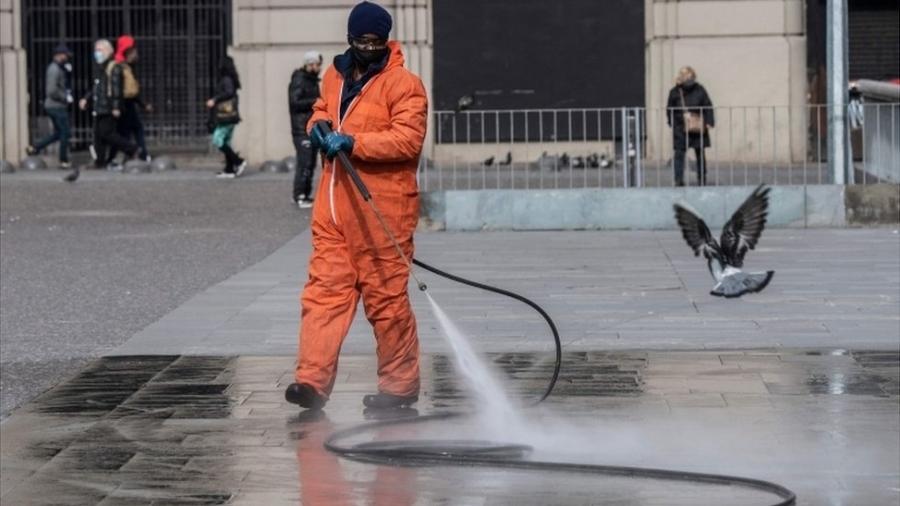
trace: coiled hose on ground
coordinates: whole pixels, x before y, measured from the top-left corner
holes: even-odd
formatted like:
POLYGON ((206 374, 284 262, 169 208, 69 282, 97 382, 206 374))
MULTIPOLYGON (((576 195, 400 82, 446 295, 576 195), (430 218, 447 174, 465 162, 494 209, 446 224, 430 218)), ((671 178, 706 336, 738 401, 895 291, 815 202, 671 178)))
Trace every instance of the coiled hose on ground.
MULTIPOLYGON (((530 460, 526 458, 531 449, 526 445, 493 443, 488 441, 430 440, 403 440, 368 442, 346 446, 339 444, 342 440, 379 428, 389 426, 418 424, 464 417, 464 413, 439 413, 430 415, 369 422, 333 432, 324 443, 325 449, 345 458, 366 463, 407 466, 446 465, 497 467, 522 470, 568 472, 608 476, 696 483, 747 488, 775 495, 781 499, 772 506, 788 506, 796 504, 796 495, 790 490, 773 482, 735 476, 650 468, 554 462, 530 460)), ((548 324, 555 342, 556 357, 554 369, 547 388, 535 404, 540 403, 552 393, 560 372, 562 357, 561 343, 558 331, 550 316, 539 305, 516 293, 456 276, 413 258, 415 265, 450 280, 519 300, 536 310, 548 324)))

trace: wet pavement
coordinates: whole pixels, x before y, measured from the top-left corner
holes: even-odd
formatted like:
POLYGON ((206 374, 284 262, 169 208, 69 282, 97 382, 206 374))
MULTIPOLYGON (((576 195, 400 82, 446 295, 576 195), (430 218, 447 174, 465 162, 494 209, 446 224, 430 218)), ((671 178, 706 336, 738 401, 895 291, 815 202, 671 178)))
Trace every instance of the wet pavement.
MULTIPOLYGON (((446 354, 423 357, 423 397, 415 409, 380 413, 364 412, 359 399, 374 387, 374 356, 343 356, 335 394, 322 414, 309 415, 284 402, 281 391, 291 382, 293 361, 290 357, 124 356, 103 358, 16 412, 2 424, 2 465, 0 498, 4 504, 302 504, 307 505, 406 504, 605 504, 628 505, 729 504, 773 504, 777 499, 765 493, 735 488, 564 472, 542 472, 497 468, 436 466, 422 467, 387 466, 349 461, 327 452, 321 444, 334 430, 373 419, 473 409, 446 354)), ((669 468, 738 475, 775 481, 797 492, 800 505, 897 504, 900 499, 900 355, 897 351, 823 349, 771 350, 566 352, 558 391, 539 407, 525 408, 527 430, 514 430, 506 421, 471 418, 375 428, 361 436, 363 441, 480 439, 533 446, 527 459, 669 468)), ((544 386, 552 366, 552 355, 525 353, 490 354, 509 387, 525 404, 544 386)))

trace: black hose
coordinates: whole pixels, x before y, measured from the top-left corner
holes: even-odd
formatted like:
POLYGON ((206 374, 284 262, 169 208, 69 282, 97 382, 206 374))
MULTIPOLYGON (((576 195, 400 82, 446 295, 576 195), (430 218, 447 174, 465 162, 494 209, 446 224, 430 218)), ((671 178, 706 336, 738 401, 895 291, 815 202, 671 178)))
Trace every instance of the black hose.
MULTIPOLYGON (((376 428, 391 425, 419 423, 462 417, 460 413, 441 413, 419 417, 372 422, 351 427, 331 434, 323 445, 327 450, 349 459, 380 464, 405 465, 457 465, 502 467, 529 470, 562 471, 663 480, 738 486, 764 491, 778 496, 782 500, 772 506, 789 506, 795 504, 795 493, 780 485, 762 480, 732 476, 647 468, 534 461, 522 458, 531 449, 524 445, 497 444, 480 441, 395 441, 359 444, 345 447, 336 444, 338 440, 376 428)), ((555 341, 556 357, 553 373, 545 392, 534 404, 540 403, 552 393, 560 373, 562 356, 560 335, 552 319, 540 306, 523 296, 506 290, 470 280, 445 272, 416 259, 411 259, 414 264, 433 273, 456 282, 516 299, 535 309, 549 325, 555 341)), ((386 232, 393 239, 393 235, 381 218, 368 190, 344 152, 338 152, 339 159, 365 200, 369 202, 386 232)), ((315 126, 325 135, 331 132, 330 124, 321 120, 315 126)), ((400 257, 407 259, 395 242, 400 257)), ((420 289, 425 291, 425 285, 420 283, 420 289)))
POLYGON ((410 442, 364 443, 351 446, 340 446, 337 441, 377 428, 403 424, 416 424, 462 417, 462 413, 440 413, 430 415, 365 423, 332 433, 324 443, 326 449, 345 458, 361 462, 402 466, 448 465, 496 467, 529 470, 585 473, 589 474, 708 484, 748 488, 776 495, 780 500, 771 506, 790 506, 796 504, 796 496, 792 491, 778 484, 763 480, 725 475, 650 468, 539 461, 522 459, 521 455, 527 447, 520 445, 505 445, 477 442, 468 446, 457 441, 419 441, 402 446, 410 442))
POLYGON ((561 340, 556 325, 546 311, 537 304, 523 296, 507 290, 466 279, 438 269, 417 259, 413 258, 412 262, 416 265, 428 271, 456 282, 491 292, 506 296, 522 302, 530 306, 542 316, 547 323, 553 336, 555 344, 555 362, 553 372, 547 388, 543 394, 534 404, 537 404, 543 401, 552 393, 558 379, 561 367, 562 357, 562 349, 561 340))
MULTIPOLYGON (((496 443, 481 441, 431 440, 371 442, 342 447, 337 441, 377 428, 405 424, 417 424, 463 417, 464 413, 439 413, 430 415, 378 421, 358 425, 334 432, 324 441, 324 447, 331 452, 351 460, 375 464, 405 466, 449 465, 495 467, 537 471, 573 472, 600 475, 742 487, 776 495, 780 500, 771 506, 790 506, 796 504, 796 495, 790 490, 778 484, 763 480, 725 475, 639 467, 583 464, 529 460, 525 458, 531 449, 528 445, 496 443)), ((555 367, 547 389, 535 404, 544 401, 553 390, 559 375, 561 366, 561 340, 553 320, 539 305, 521 295, 502 289, 456 276, 413 258, 414 264, 435 274, 460 283, 516 299, 532 307, 545 319, 553 335, 556 348, 555 367)))

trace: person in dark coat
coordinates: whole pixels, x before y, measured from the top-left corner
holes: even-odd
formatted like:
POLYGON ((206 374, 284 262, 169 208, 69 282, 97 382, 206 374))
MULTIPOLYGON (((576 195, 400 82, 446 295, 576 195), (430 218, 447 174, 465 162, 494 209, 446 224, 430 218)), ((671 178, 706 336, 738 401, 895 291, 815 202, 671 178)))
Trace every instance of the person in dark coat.
POLYGON ((142 112, 152 112, 152 106, 143 101, 141 93, 141 86, 134 69, 139 57, 134 38, 128 35, 123 35, 118 38, 116 45, 115 61, 122 70, 123 82, 122 114, 118 122, 118 132, 124 138, 129 139, 133 137, 139 149, 138 157, 147 162, 151 161, 147 148, 146 143, 142 112))
MULTIPOLYGON (((93 54, 96 65, 93 85, 86 95, 80 100, 79 105, 83 111, 91 107, 94 120, 94 136, 92 151, 96 168, 105 168, 111 161, 110 155, 117 151, 126 153, 126 160, 133 158, 138 150, 137 146, 121 136, 117 130, 117 123, 122 114, 123 82, 122 70, 113 59, 113 46, 107 39, 96 40, 93 54)), ((74 181, 78 177, 77 170, 68 180, 74 181)))
POLYGON ((687 149, 693 149, 697 165, 698 186, 706 185, 706 168, 705 149, 711 146, 709 131, 715 124, 713 105, 705 88, 696 81, 696 72, 690 67, 686 66, 681 68, 676 79, 676 85, 670 90, 667 103, 667 120, 673 134, 673 161, 675 182, 676 186, 685 186, 684 168, 687 149), (690 129, 692 121, 696 128, 690 129))
POLYGON ((212 144, 225 155, 225 166, 222 171, 217 174, 218 178, 232 179, 240 176, 247 167, 247 162, 234 151, 231 146, 231 141, 235 127, 240 121, 238 102, 238 91, 241 87, 240 81, 234 61, 231 56, 225 56, 220 63, 218 71, 218 77, 215 95, 207 100, 206 105, 210 112, 213 129, 212 134, 212 144))
POLYGON ((296 154, 297 164, 294 178, 292 199, 301 208, 307 208, 312 207, 312 183, 317 160, 306 127, 312 112, 313 105, 320 95, 319 86, 319 76, 323 60, 321 54, 315 51, 308 51, 304 56, 304 66, 294 71, 291 77, 288 93, 292 136, 296 154))
POLYGON ((55 142, 59 141, 59 160, 61 168, 66 169, 70 167, 68 154, 70 133, 69 120, 69 107, 74 101, 71 89, 71 51, 66 45, 61 43, 53 50, 53 58, 46 70, 44 109, 51 120, 54 132, 25 149, 28 156, 39 154, 48 146, 55 142))

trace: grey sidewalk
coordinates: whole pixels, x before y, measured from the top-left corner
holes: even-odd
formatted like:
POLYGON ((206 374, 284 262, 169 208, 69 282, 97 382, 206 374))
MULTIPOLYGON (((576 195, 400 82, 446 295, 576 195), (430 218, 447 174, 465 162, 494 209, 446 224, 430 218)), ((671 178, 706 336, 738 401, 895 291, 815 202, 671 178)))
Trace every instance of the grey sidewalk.
MULTIPOLYGON (((766 230, 758 249, 748 254, 747 269, 777 271, 767 290, 732 301, 708 296, 712 283, 703 260, 695 258, 676 231, 586 232, 418 233, 416 257, 444 270, 521 293, 543 306, 557 322, 567 349, 715 349, 787 347, 832 347, 860 349, 898 349, 900 345, 900 236, 894 228, 766 230)), ((305 277, 310 244, 308 232, 297 237, 263 261, 200 294, 111 352, 116 355, 159 354, 288 355, 296 353, 300 291, 305 277)), ((432 295, 484 351, 549 351, 552 342, 545 326, 531 310, 519 303, 422 273, 432 295)), ((424 352, 447 352, 424 297, 410 286, 424 352)), ((343 349, 345 353, 372 353, 374 346, 371 331, 360 310, 343 349)))
MULTIPOLYGON (((359 399, 374 388, 374 356, 344 356, 336 389, 321 416, 303 414, 283 400, 283 388, 292 381, 293 357, 176 357, 178 356, 106 357, 13 414, 2 426, 0 500, 5 505, 98 504, 104 506, 193 504, 343 506, 363 504, 401 506, 429 504, 502 506, 641 505, 705 505, 756 506, 775 503, 774 496, 738 488, 564 472, 522 471, 499 467, 373 465, 342 459, 323 449, 323 441, 335 430, 362 422, 374 414, 364 413, 359 399)), ((362 441, 482 439, 533 446, 532 460, 626 465, 729 474, 773 481, 796 491, 801 505, 895 505, 900 497, 898 353, 824 351, 591 352, 566 354, 559 387, 543 405, 523 411, 529 423, 519 431, 513 419, 499 427, 478 418, 381 427, 362 434, 362 441)), ((446 355, 426 355, 422 361, 422 396, 415 408, 380 415, 395 417, 471 408, 460 392, 460 379, 446 355)), ((506 372, 508 389, 531 397, 548 376, 544 355, 512 353, 493 356, 495 365, 506 372)))

